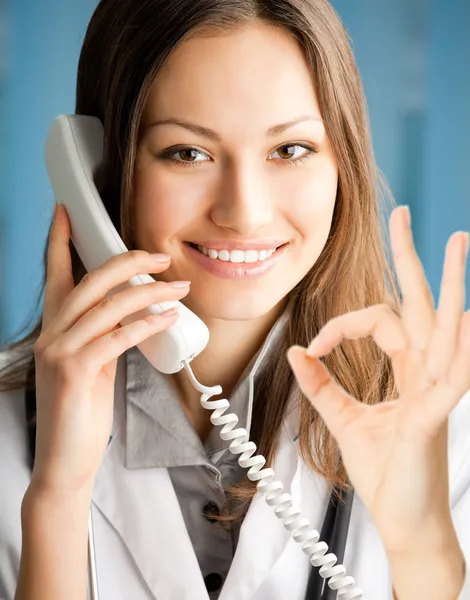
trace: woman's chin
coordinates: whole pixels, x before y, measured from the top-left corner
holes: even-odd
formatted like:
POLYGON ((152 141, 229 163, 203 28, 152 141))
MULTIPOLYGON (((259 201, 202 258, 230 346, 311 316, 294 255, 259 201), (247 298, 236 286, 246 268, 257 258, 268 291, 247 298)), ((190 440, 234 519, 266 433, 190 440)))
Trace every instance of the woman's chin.
POLYGON ((278 304, 272 304, 272 296, 263 302, 260 294, 243 294, 243 298, 238 295, 225 295, 222 297, 221 293, 211 295, 205 287, 203 297, 198 294, 196 289, 193 291, 194 282, 191 287, 191 291, 188 297, 184 298, 182 302, 186 307, 197 315, 204 321, 210 322, 218 320, 227 321, 246 321, 259 319, 266 316, 270 313, 275 312, 278 304))

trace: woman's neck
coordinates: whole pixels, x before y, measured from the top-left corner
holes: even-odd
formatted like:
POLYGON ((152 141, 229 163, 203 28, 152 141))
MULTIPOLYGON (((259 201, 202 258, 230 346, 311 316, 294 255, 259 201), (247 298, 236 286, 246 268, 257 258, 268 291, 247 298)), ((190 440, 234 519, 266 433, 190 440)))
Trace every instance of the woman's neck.
MULTIPOLYGON (((244 321, 229 321, 217 319, 203 319, 210 331, 210 339, 204 351, 191 361, 191 368, 197 380, 203 385, 211 386, 220 385, 222 389, 222 397, 229 398, 247 366, 263 344, 266 338, 282 311, 283 307, 277 305, 268 313, 258 318, 244 321)), ((210 421, 211 412, 203 408, 200 404, 201 393, 192 387, 185 369, 177 373, 166 376, 176 389, 183 407, 188 418, 201 439, 203 443, 213 427, 210 421)))

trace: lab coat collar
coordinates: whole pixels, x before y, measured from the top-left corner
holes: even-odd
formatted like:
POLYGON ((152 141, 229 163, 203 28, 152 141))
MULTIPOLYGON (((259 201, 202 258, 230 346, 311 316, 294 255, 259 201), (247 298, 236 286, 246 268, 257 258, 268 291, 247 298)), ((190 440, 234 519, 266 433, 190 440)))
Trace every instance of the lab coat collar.
MULTIPOLYGON (((116 397, 121 399, 115 410, 118 428, 107 449, 95 482, 92 502, 98 508, 126 545, 152 594, 157 600, 210 600, 204 582, 167 469, 162 467, 149 469, 127 469, 124 463, 125 459, 124 392, 117 390, 116 397)), ((242 525, 236 552, 229 573, 219 596, 219 600, 247 600, 252 597, 285 551, 289 541, 290 534, 261 496, 255 496, 242 525)), ((285 492, 291 493, 295 505, 299 506, 301 499, 301 480, 302 463, 290 429, 285 425, 282 431, 274 467, 277 478, 283 481, 285 492)))
MULTIPOLYGON (((217 460, 228 448, 231 440, 225 441, 220 438, 219 428, 213 428, 204 445, 191 425, 178 398, 177 390, 167 376, 157 371, 145 358, 135 346, 124 354, 126 376, 125 381, 126 431, 125 460, 126 467, 131 469, 199 465, 210 465, 209 457, 217 454, 217 460)), ((239 426, 250 432, 252 408, 255 387, 285 329, 288 319, 286 308, 277 319, 259 350, 244 370, 229 399, 231 409, 239 418, 239 426)), ((213 384, 217 384, 217 371, 215 367, 213 384)))

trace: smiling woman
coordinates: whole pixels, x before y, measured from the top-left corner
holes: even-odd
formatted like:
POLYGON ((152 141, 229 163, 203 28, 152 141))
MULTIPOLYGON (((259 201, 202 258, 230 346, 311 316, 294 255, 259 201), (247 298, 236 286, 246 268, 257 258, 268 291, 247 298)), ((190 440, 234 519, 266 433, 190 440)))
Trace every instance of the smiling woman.
MULTIPOLYGON (((173 258, 171 267, 158 277, 167 281, 173 278, 192 280, 192 292, 185 302, 213 329, 222 326, 224 331, 233 323, 240 330, 240 320, 251 328, 256 320, 271 313, 308 272, 324 248, 331 227, 338 186, 338 167, 334 152, 325 130, 314 84, 301 47, 282 29, 266 23, 253 23, 233 28, 229 35, 221 35, 214 31, 192 36, 174 50, 152 81, 142 118, 142 133, 136 153, 133 214, 136 246, 170 254, 173 258), (271 250, 282 247, 257 265, 245 266, 245 256, 236 253, 249 248, 271 250), (187 247, 186 240, 211 250, 231 250, 231 254, 221 252, 220 256, 207 258, 187 247), (233 289, 227 288, 227 279, 233 280, 233 289), (221 298, 233 296, 233 303, 221 298)), ((214 354, 221 355, 221 351, 214 347, 214 354)))
MULTIPOLYGON (((310 562, 311 547, 325 515, 341 513, 334 502, 345 495, 352 525, 338 552, 370 599, 455 599, 463 586, 464 561, 470 554, 468 440, 470 394, 460 401, 468 387, 468 322, 462 315, 463 235, 449 245, 442 309, 436 314, 402 209, 394 211, 390 222, 395 266, 405 304, 401 306, 395 274, 387 259, 383 196, 372 150, 363 89, 345 29, 327 0, 102 0, 94 13, 83 44, 77 79, 76 114, 97 116, 104 125, 104 163, 99 177, 104 205, 129 251, 88 274, 70 240, 70 223, 62 206, 56 215, 45 252, 46 285, 43 317, 28 337, 9 348, 15 358, 0 380, 6 393, 0 404, 0 459, 1 503, 18 517, 13 527, 7 510, 0 520, 0 597, 10 600, 84 599, 89 504, 95 531, 100 600, 131 598, 137 600, 309 600, 326 597, 308 583, 314 567, 350 600, 360 600, 364 594, 319 543, 310 562), (190 362, 197 381, 220 384, 241 424, 307 518, 299 521, 284 494, 278 513, 305 543, 302 553, 257 493, 256 476, 249 478, 229 449, 230 439, 220 435, 184 370, 167 376, 152 368, 134 346, 129 331, 112 321, 118 311, 136 313, 137 294, 152 293, 152 302, 177 298, 204 321, 210 332, 208 347, 190 362), (108 294, 112 283, 149 271, 155 280, 131 295, 108 294), (96 347, 115 352, 110 363, 96 347), (24 434, 29 432, 32 476, 24 434)), ((334 540, 342 526, 325 519, 324 531, 334 540)), ((178 323, 176 314, 158 321, 161 330, 178 323)))

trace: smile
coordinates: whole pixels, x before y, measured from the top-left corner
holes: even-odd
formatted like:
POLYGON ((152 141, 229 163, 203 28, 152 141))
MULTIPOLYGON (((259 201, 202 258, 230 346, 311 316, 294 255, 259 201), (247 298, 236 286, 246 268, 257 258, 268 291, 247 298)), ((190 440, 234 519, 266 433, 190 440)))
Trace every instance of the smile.
POLYGON ((230 250, 224 249, 220 250, 209 248, 194 244, 189 244, 194 248, 211 259, 216 260, 220 260, 225 262, 240 263, 253 263, 263 261, 270 257, 278 248, 265 249, 255 250, 257 249, 243 250, 238 249, 230 250))
POLYGON ((284 244, 276 248, 256 250, 217 250, 200 246, 185 241, 184 245, 188 250, 192 258, 207 271, 219 277, 229 279, 246 279, 260 276, 267 273, 282 259, 289 243, 284 244))

